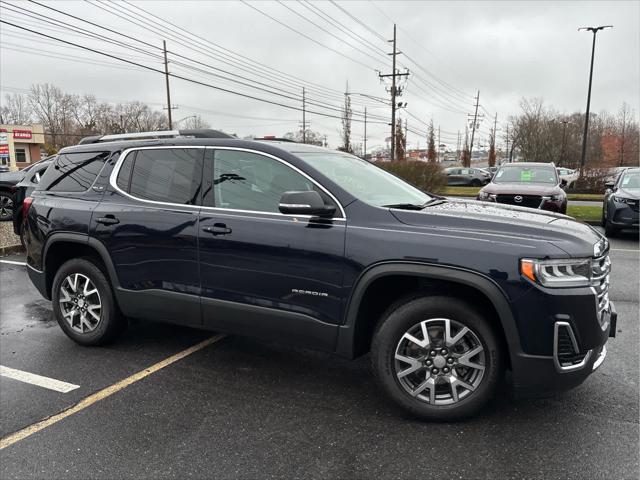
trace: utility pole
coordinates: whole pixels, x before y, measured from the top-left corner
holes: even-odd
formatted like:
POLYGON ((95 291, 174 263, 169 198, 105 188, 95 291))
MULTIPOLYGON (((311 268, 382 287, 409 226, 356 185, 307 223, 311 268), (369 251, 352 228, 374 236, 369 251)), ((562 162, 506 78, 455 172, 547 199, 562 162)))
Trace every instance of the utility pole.
POLYGON ((439 164, 440 160, 441 140, 440 133, 440 126, 438 126, 438 140, 437 157, 437 161, 439 164))
POLYGON ((303 85, 302 90, 302 143, 306 143, 306 103, 305 88, 303 85))
POLYGON ((582 177, 586 159, 586 154, 588 131, 590 108, 592 82, 594 59, 595 48, 597 32, 606 28, 612 28, 612 25, 604 25, 606 26, 590 27, 582 27, 577 30, 584 30, 591 31, 593 34, 592 51, 591 56, 590 71, 588 89, 587 102, 584 127, 582 147, 580 166, 580 177, 582 177))
POLYGON ((170 94, 169 76, 167 55, 166 42, 167 41, 163 40, 164 62, 165 69, 166 91, 167 100, 168 122, 169 130, 172 130, 172 108, 170 94))
POLYGON ((367 108, 365 105, 364 110, 364 135, 363 144, 364 142, 363 151, 363 157, 366 161, 367 143, 367 108))
POLYGON ((471 163, 472 157, 472 151, 473 147, 476 124, 478 116, 479 98, 479 90, 478 90, 475 107, 475 112, 473 118, 472 130, 470 142, 469 153, 469 165, 466 167, 469 167, 471 163))
POLYGON ((460 147, 461 137, 460 130, 459 129, 457 135, 457 139, 456 154, 459 161, 460 158, 460 147))
POLYGON ((410 72, 398 73, 396 67, 396 55, 403 53, 396 50, 396 24, 394 24, 393 33, 393 39, 387 42, 392 43, 393 51, 387 55, 392 55, 392 74, 379 74, 379 78, 384 78, 391 77, 392 81, 391 92, 391 106, 392 110, 391 119, 391 137, 390 158, 391 162, 395 160, 395 152, 396 110, 397 106, 396 97, 401 95, 401 91, 397 87, 396 78, 399 77, 408 76, 410 72))

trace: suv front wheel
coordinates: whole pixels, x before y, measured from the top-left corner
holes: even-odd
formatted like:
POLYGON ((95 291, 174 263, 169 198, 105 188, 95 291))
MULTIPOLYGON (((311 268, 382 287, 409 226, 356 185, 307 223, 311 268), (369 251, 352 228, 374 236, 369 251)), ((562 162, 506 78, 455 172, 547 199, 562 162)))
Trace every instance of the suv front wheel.
POLYGON ((89 259, 77 258, 65 262, 59 269, 54 278, 52 290, 52 304, 55 317, 65 334, 77 343, 84 345, 99 345, 107 343, 115 338, 124 328, 126 324, 116 305, 112 289, 107 278, 101 269, 89 259))
POLYGON ((374 372, 383 388, 395 402, 414 415, 427 420, 447 421, 469 416, 477 412, 493 395, 502 376, 504 367, 503 354, 498 337, 489 323, 471 306, 456 298, 443 296, 404 299, 395 304, 385 313, 375 333, 372 348, 372 360, 374 372))

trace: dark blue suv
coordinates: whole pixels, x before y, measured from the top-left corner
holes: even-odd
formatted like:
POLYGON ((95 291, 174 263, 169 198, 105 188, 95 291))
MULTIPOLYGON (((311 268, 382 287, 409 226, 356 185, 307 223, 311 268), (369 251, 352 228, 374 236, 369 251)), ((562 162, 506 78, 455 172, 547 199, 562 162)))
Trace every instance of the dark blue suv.
POLYGON ((447 420, 475 413, 493 394, 506 369, 510 369, 516 390, 537 395, 577 386, 602 363, 606 354, 605 342, 615 333, 616 312, 608 297, 610 263, 607 240, 595 230, 566 216, 512 206, 449 200, 423 192, 379 168, 352 155, 298 143, 236 140, 213 132, 158 132, 124 137, 96 137, 62 150, 24 205, 28 274, 43 296, 52 300, 57 321, 68 336, 82 345, 97 345, 111 340, 126 327, 126 318, 157 320, 324 350, 351 358, 370 352, 373 370, 383 390, 401 406, 424 419, 447 420))

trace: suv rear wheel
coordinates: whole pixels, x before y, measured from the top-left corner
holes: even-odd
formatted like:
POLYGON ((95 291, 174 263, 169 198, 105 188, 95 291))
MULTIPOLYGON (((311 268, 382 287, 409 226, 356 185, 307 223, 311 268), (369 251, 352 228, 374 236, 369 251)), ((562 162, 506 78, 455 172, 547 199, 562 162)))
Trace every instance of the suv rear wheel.
POLYGON ((52 290, 52 299, 53 309, 56 319, 66 335, 76 342, 82 345, 101 345, 114 339, 124 328, 126 324, 117 308, 114 298, 112 289, 104 273, 89 259, 79 258, 67 261, 59 269, 54 278, 52 290))
POLYGON ((474 414, 492 397, 504 371, 503 353, 497 336, 487 321, 471 306, 454 297, 436 296, 406 299, 395 304, 384 315, 375 333, 372 349, 372 360, 374 371, 384 390, 401 406, 413 414, 424 419, 444 421, 453 420, 474 414))
POLYGON ((7 221, 12 220, 14 204, 13 200, 13 196, 9 193, 2 191, 4 192, 0 192, 0 221, 7 221))

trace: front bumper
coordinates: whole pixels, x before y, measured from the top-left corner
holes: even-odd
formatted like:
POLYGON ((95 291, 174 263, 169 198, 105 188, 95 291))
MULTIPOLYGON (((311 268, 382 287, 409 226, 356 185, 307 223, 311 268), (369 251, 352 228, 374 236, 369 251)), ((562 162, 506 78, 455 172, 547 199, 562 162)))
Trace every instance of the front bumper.
POLYGON ((635 210, 630 206, 624 203, 615 202, 614 205, 613 211, 610 216, 610 223, 615 226, 621 228, 629 228, 638 229, 640 224, 639 218, 640 216, 640 212, 635 210))
POLYGON ((614 303, 609 301, 608 323, 607 328, 603 331, 599 341, 588 350, 581 346, 576 339, 578 333, 574 331, 575 324, 563 321, 555 321, 554 326, 554 332, 553 351, 551 356, 532 355, 521 353, 512 358, 513 386, 517 396, 529 398, 548 396, 556 392, 572 389, 584 382, 593 372, 601 366, 607 355, 606 342, 611 337, 615 337, 617 324, 617 314, 614 303), (572 333, 568 336, 575 342, 577 353, 573 361, 567 361, 566 352, 562 349, 567 347, 562 343, 563 328, 572 333))

